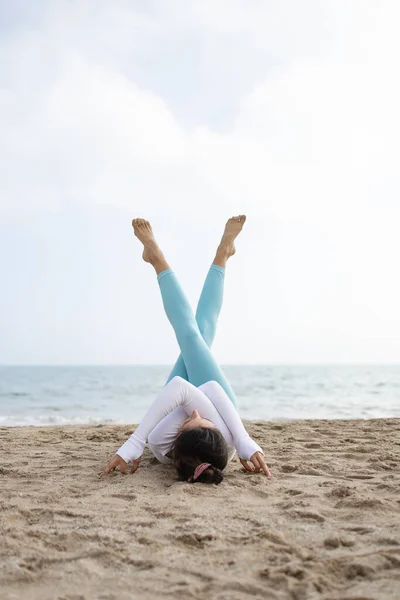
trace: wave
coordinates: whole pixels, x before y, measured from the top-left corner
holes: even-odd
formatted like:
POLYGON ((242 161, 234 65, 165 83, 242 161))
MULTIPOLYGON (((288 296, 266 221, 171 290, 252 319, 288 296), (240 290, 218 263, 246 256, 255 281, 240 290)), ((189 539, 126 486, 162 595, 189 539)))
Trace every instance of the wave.
POLYGON ((91 425, 108 424, 121 425, 131 423, 133 422, 121 419, 114 419, 86 416, 74 417, 55 415, 21 416, 23 415, 0 415, 0 427, 29 426, 43 426, 66 425, 91 425))

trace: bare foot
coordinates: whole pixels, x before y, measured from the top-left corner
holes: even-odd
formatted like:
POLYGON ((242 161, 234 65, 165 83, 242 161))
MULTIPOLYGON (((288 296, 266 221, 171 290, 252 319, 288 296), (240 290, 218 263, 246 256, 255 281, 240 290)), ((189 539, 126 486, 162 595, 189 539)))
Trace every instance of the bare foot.
POLYGON ((230 257, 234 255, 236 251, 234 241, 241 231, 246 220, 246 215, 240 215, 229 219, 226 224, 224 233, 221 239, 221 241, 217 250, 217 257, 225 258, 225 261, 230 257))
POLYGON ((168 268, 164 256, 155 239, 150 223, 143 219, 133 219, 132 224, 135 236, 143 243, 144 249, 142 256, 143 260, 153 265, 157 269, 163 267, 168 268))

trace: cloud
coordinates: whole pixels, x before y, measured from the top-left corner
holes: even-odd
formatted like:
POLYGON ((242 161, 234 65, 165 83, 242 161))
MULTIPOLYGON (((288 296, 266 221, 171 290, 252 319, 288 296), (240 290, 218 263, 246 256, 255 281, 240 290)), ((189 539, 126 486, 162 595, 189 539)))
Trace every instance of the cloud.
MULTIPOLYGON (((104 44, 101 39, 106 16, 117 26, 113 39, 109 31, 107 43, 116 45, 114 61, 118 61, 120 46, 117 33, 126 36, 127 28, 122 27, 122 18, 142 30, 139 42, 161 28, 160 18, 165 18, 167 32, 182 3, 171 3, 171 9, 144 15, 119 2, 115 11, 103 4, 96 22, 89 30, 95 37, 84 42, 83 29, 92 5, 71 3, 58 12, 51 12, 42 30, 17 35, 2 46, 9 59, 9 80, 1 95, 1 125, 5 141, 2 159, 6 175, 2 185, 2 211, 18 210, 24 204, 50 207, 55 202, 72 198, 92 202, 123 202, 132 195, 144 196, 151 204, 163 195, 174 209, 189 195, 212 206, 246 200, 250 208, 265 213, 272 211, 280 216, 319 218, 324 210, 334 214, 338 205, 359 208, 359 204, 379 187, 379 177, 392 177, 395 181, 398 155, 399 118, 397 108, 400 98, 395 79, 396 55, 384 53, 389 16, 380 8, 374 32, 363 33, 358 45, 353 41, 360 29, 351 29, 344 43, 340 39, 335 53, 270 66, 268 75, 264 77, 262 61, 258 64, 260 80, 242 100, 229 131, 219 132, 206 125, 182 124, 171 106, 151 89, 141 88, 111 60, 103 61, 104 44), (77 43, 70 31, 74 16, 77 20, 77 43), (374 56, 365 56, 364 47, 374 56)), ((226 21, 195 3, 181 13, 180 29, 212 30, 212 34, 246 36, 252 31, 262 45, 260 22, 283 23, 283 33, 292 31, 294 14, 285 21, 286 14, 261 8, 245 11, 242 3, 236 2, 226 21)))
MULTIPOLYGON (((13 30, 1 38, 0 49, 8 64, 0 79, 0 126, 3 142, 0 149, 0 219, 7 221, 53 213, 71 204, 94 213, 102 206, 123 210, 134 207, 137 213, 159 217, 167 211, 173 220, 186 218, 205 220, 210 212, 217 220, 235 212, 248 212, 254 220, 254 252, 262 252, 273 222, 282 235, 274 238, 277 265, 274 278, 279 299, 269 307, 281 312, 280 326, 297 331, 299 342, 292 354, 299 353, 307 320, 315 326, 315 350, 326 327, 334 339, 337 331, 360 332, 368 322, 377 335, 386 335, 396 314, 400 288, 393 276, 400 247, 396 229, 400 218, 399 189, 400 92, 396 80, 399 43, 396 28, 399 9, 396 2, 327 2, 322 10, 319 2, 252 3, 237 1, 232 3, 186 2, 89 2, 49 3, 36 25, 13 30), (300 275, 306 258, 324 281, 322 289, 311 277, 305 284, 300 275), (348 294, 360 309, 347 312, 348 294), (294 293, 297 303, 294 309, 289 302, 294 293)), ((263 301, 243 296, 246 307, 255 302, 256 327, 267 335, 272 322, 263 315, 263 301)), ((265 298, 266 283, 253 283, 259 299, 265 298)), ((255 344, 253 359, 264 355, 260 344, 255 344)))

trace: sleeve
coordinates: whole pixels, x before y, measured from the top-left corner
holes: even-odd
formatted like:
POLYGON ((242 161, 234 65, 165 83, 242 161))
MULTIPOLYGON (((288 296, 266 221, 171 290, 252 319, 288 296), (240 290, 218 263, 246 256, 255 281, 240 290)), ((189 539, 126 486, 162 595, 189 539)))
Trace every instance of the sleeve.
POLYGON ((187 413, 183 407, 181 406, 176 408, 159 422, 157 426, 152 430, 148 436, 148 445, 155 457, 162 463, 170 463, 173 461, 166 456, 170 450, 179 432, 180 427, 187 417, 187 413))
POLYGON ((210 399, 232 434, 237 452, 241 459, 250 460, 251 456, 256 452, 264 453, 260 446, 251 438, 245 429, 241 419, 235 407, 220 384, 215 381, 209 381, 198 388, 210 399))
POLYGON ((120 448, 117 453, 125 462, 129 462, 138 458, 142 455, 148 437, 150 433, 158 424, 161 420, 179 406, 183 408, 189 417, 194 410, 198 410, 203 417, 213 420, 218 416, 218 412, 211 400, 199 389, 187 381, 177 376, 172 379, 163 389, 155 400, 135 431, 125 443, 120 448))

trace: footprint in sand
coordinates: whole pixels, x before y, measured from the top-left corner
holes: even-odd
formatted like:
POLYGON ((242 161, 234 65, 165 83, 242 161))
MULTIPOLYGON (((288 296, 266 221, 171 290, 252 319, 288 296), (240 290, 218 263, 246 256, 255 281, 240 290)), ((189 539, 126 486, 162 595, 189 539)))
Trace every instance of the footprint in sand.
POLYGON ((374 532, 376 530, 372 527, 364 526, 352 526, 350 527, 345 527, 346 530, 349 531, 363 535, 374 532))
POLYGON ((355 474, 350 474, 345 476, 346 479, 350 479, 369 480, 374 479, 374 475, 372 475, 353 473, 355 474))
POLYGON ((144 560, 136 559, 129 557, 122 559, 124 563, 131 565, 135 567, 140 570, 149 570, 154 568, 155 564, 152 562, 148 560, 144 560))
POLYGON ((338 486, 325 493, 326 497, 343 498, 350 496, 353 493, 350 487, 346 486, 338 486))
POLYGON ((360 563, 354 563, 346 566, 344 574, 346 578, 350 580, 354 579, 358 577, 365 578, 369 578, 377 571, 368 565, 360 563))
POLYGON ((400 541, 394 538, 381 537, 381 538, 376 539, 377 543, 384 545, 391 545, 396 546, 400 545, 400 541))
POLYGON ((131 525, 136 529, 139 527, 146 527, 150 528, 156 525, 157 521, 156 520, 152 521, 151 520, 143 521, 139 521, 133 520, 135 521, 130 521, 129 524, 131 525))
POLYGON ((262 489, 258 488, 253 488, 252 493, 254 495, 263 498, 269 498, 270 496, 270 494, 266 491, 262 489))
POLYGON ((306 467, 298 470, 298 474, 301 475, 323 476, 327 475, 326 474, 326 473, 320 470, 316 469, 312 467, 306 467))
POLYGON ((371 455, 376 453, 379 452, 379 447, 375 446, 359 445, 361 446, 353 447, 352 449, 354 452, 364 454, 371 454, 371 455))
POLYGON ((316 521, 321 523, 325 521, 325 517, 324 517, 318 513, 311 511, 297 510, 293 510, 288 512, 291 516, 296 517, 303 519, 307 519, 316 521))
POLYGON ((371 508, 376 509, 378 508, 383 509, 387 508, 384 502, 379 499, 363 498, 346 498, 341 500, 334 505, 334 508, 353 508, 362 509, 371 508))
POLYGON ((335 549, 341 546, 348 547, 354 546, 356 542, 353 540, 344 537, 334 536, 330 536, 332 537, 325 538, 324 543, 323 541, 325 547, 329 549, 335 549))
POLYGON ((146 511, 154 515, 155 517, 160 518, 170 518, 174 517, 174 513, 170 512, 160 509, 152 507, 150 507, 150 506, 146 508, 146 511))
POLYGON ((202 534, 194 532, 190 532, 192 533, 187 533, 177 537, 175 539, 180 542, 187 546, 203 548, 206 542, 209 542, 215 539, 213 535, 209 534, 202 534))
POLYGON ((135 494, 129 493, 118 493, 114 494, 110 494, 112 495, 109 497, 121 499, 128 501, 133 501, 137 499, 137 497, 135 494))
POLYGON ((303 493, 303 491, 295 489, 286 489, 284 493, 293 496, 298 495, 303 493))
POLYGON ((282 534, 275 532, 267 530, 264 530, 256 534, 259 538, 268 540, 269 541, 275 544, 290 547, 290 545, 287 541, 282 534))
POLYGON ((292 473, 299 469, 298 465, 287 464, 283 464, 281 465, 280 466, 280 470, 285 473, 292 473))

